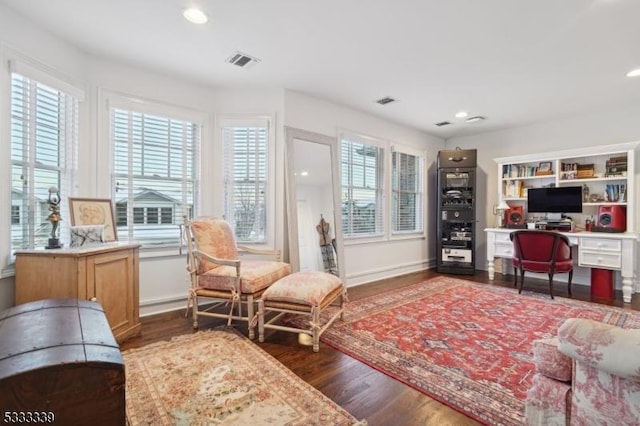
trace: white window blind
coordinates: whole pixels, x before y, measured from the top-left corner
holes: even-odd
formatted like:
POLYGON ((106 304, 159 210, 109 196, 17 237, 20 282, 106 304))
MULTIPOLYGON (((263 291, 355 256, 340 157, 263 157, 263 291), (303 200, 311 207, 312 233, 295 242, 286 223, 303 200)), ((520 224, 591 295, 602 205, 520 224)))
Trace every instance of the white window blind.
POLYGON ((137 242, 144 246, 175 245, 180 243, 180 226, 186 217, 190 217, 197 203, 198 185, 198 157, 201 133, 201 126, 198 122, 112 106, 110 110, 110 135, 113 152, 113 196, 119 240, 137 242))
POLYGON ((423 228, 423 164, 422 157, 394 150, 392 154, 392 233, 409 233, 422 232, 423 228))
POLYGON ((268 167, 268 148, 269 124, 267 120, 227 120, 221 124, 224 150, 224 169, 225 219, 231 223, 237 241, 241 243, 266 243, 267 239, 268 167))
POLYGON ((352 135, 342 135, 341 140, 341 152, 342 218, 343 234, 346 238, 364 236, 374 236, 383 234, 383 220, 384 216, 383 201, 383 166, 384 150, 380 144, 352 135))
MULTIPOLYGON (((61 207, 62 220, 57 235, 63 243, 68 243, 69 225, 68 207, 64 201, 69 196, 74 196, 74 182, 77 171, 78 118, 79 101, 78 95, 83 93, 76 88, 73 95, 61 90, 48 86, 33 78, 13 71, 11 77, 11 117, 10 124, 11 164, 11 251, 46 246, 53 226, 46 220, 50 212, 48 202, 49 188, 56 187, 62 200, 61 207)), ((22 65, 21 69, 28 71, 30 67, 22 65)), ((56 82, 56 78, 49 78, 47 82, 56 82)), ((62 87, 70 87, 65 82, 62 87)))

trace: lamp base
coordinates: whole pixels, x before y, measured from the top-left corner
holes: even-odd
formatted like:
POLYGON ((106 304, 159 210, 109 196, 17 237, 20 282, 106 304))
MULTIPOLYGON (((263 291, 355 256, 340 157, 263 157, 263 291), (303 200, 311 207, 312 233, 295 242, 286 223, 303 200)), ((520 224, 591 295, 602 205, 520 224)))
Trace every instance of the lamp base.
POLYGON ((62 246, 60 243, 58 238, 49 238, 48 241, 48 245, 44 248, 47 249, 55 249, 62 248, 62 246))

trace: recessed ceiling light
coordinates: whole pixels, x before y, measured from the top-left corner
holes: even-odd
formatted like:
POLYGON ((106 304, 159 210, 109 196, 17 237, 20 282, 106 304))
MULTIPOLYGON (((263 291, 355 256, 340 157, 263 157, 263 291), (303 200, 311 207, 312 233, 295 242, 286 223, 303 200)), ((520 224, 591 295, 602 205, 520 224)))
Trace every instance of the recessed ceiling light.
POLYGON ((308 172, 306 171, 302 171, 301 174, 301 176, 308 176, 308 172))
POLYGON ((184 10, 183 15, 187 20, 195 24, 203 24, 207 22, 208 18, 206 14, 202 11, 196 8, 191 8, 184 10))
POLYGON ((474 117, 470 117, 465 120, 466 123, 472 123, 479 122, 485 120, 485 117, 481 116, 472 116, 474 117))
POLYGON ((466 118, 468 115, 469 114, 465 111, 461 111, 455 114, 456 119, 457 118, 466 118))
POLYGON ((636 77, 640 76, 640 68, 639 68, 632 70, 627 73, 626 76, 629 77, 636 77))

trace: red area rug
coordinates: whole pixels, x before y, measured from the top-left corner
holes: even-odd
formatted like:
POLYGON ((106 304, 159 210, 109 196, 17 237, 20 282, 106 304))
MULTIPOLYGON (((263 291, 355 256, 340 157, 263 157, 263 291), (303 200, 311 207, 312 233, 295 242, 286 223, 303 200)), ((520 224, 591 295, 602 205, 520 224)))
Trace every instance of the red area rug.
POLYGON ((519 296, 516 289, 495 287, 448 277, 438 277, 422 283, 348 303, 344 321, 338 321, 323 334, 322 341, 335 348, 483 423, 494 425, 518 425, 524 423, 524 400, 534 372, 531 349, 533 340, 555 336, 558 328, 568 317, 588 318, 627 328, 640 328, 640 313, 632 311, 556 297, 554 301, 544 294, 524 292, 519 296))

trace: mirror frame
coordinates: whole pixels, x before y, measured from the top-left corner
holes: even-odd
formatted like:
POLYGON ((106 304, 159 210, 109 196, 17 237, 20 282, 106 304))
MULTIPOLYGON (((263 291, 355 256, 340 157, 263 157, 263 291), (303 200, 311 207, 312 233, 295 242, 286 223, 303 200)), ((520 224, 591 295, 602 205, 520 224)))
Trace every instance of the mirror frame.
POLYGON ((329 146, 330 151, 333 200, 334 224, 334 231, 336 242, 336 259, 338 267, 338 275, 344 282, 345 270, 343 247, 340 184, 340 173, 338 159, 338 147, 337 138, 291 127, 285 126, 286 144, 285 148, 286 164, 286 196, 289 245, 289 262, 294 272, 300 271, 300 259, 298 237, 298 224, 295 169, 294 159, 295 155, 294 140, 297 139, 329 146))

